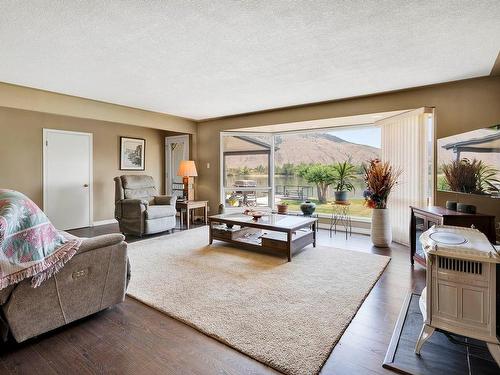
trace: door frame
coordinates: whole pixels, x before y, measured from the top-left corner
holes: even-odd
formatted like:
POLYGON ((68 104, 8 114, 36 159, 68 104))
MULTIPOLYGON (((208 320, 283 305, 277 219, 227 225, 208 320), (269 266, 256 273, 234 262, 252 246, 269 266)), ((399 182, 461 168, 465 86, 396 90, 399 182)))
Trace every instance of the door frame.
POLYGON ((43 207, 44 212, 47 207, 47 164, 46 166, 47 158, 47 151, 48 133, 55 133, 75 135, 81 135, 89 137, 89 220, 88 227, 94 227, 93 206, 93 133, 70 131, 55 129, 43 128, 42 157, 42 185, 43 207))
POLYGON ((190 156, 189 133, 184 135, 170 136, 165 137, 165 193, 168 195, 172 195, 170 179, 174 172, 171 169, 170 157, 170 153, 169 144, 176 142, 180 143, 182 140, 185 144, 184 155, 188 154, 187 155, 187 159, 184 160, 189 160, 190 156))

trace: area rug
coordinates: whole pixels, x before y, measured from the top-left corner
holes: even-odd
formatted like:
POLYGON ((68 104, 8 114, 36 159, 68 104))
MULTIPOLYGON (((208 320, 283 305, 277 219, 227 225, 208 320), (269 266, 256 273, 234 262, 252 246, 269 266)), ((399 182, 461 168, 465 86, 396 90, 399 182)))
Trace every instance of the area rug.
POLYGON ((328 247, 308 247, 289 262, 284 258, 237 249, 216 241, 209 247, 207 226, 191 230, 128 244, 132 275, 128 295, 175 318, 273 368, 288 374, 317 374, 354 316, 362 302, 389 262, 389 257, 328 247))

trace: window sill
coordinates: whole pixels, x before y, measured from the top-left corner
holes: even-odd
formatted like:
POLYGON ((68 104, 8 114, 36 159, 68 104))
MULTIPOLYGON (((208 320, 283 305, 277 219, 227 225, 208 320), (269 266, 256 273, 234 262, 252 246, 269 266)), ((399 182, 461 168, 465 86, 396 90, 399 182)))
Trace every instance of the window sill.
MULTIPOLYGON (((224 207, 225 213, 243 213, 247 209, 251 209, 261 211, 269 214, 272 210, 268 207, 233 207, 235 208, 229 207, 224 207)), ((371 218, 351 216, 352 223, 371 223, 371 218)), ((317 217, 321 219, 330 219, 332 214, 323 213, 317 213, 317 217)), ((300 211, 289 211, 289 213, 294 214, 300 214, 300 211)))

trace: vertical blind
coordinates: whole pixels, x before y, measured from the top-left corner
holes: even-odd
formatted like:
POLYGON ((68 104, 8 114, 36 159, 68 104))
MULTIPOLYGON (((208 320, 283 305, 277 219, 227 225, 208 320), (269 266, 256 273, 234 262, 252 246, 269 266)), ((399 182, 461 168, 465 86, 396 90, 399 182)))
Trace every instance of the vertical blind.
POLYGON ((394 241, 408 245, 409 241, 410 206, 424 206, 428 204, 428 199, 432 197, 433 159, 432 108, 420 108, 377 122, 381 127, 381 155, 382 161, 388 161, 397 169, 402 171, 398 184, 393 190, 389 198, 388 207, 390 214, 394 241))

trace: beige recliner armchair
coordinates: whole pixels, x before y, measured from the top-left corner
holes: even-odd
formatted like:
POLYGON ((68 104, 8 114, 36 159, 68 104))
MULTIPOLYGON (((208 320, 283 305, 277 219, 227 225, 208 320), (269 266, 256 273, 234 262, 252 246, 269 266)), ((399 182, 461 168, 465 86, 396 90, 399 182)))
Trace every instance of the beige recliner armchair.
MULTIPOLYGON (((60 271, 36 288, 31 287, 31 279, 26 279, 18 283, 0 290, 0 306, 3 314, 0 314, 0 340, 5 342, 9 331, 17 342, 24 341, 105 309, 123 301, 130 274, 127 259, 127 245, 122 234, 114 233, 91 238, 84 238, 78 251, 65 265, 60 271)), ((66 238, 71 239, 76 238, 65 232, 61 232, 66 238)))
POLYGON ((176 196, 159 195, 152 177, 143 175, 125 175, 114 178, 115 184, 115 217, 119 223, 120 231, 125 234, 130 234, 138 236, 166 231, 175 228, 176 224, 176 196))

